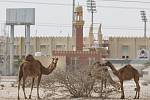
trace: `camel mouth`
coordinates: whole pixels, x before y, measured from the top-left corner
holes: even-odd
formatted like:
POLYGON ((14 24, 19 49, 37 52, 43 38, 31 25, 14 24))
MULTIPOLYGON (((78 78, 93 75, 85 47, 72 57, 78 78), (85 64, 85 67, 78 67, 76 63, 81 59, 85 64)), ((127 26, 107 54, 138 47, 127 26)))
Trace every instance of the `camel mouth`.
POLYGON ((101 66, 107 66, 107 64, 106 63, 102 63, 102 64, 99 65, 101 66))

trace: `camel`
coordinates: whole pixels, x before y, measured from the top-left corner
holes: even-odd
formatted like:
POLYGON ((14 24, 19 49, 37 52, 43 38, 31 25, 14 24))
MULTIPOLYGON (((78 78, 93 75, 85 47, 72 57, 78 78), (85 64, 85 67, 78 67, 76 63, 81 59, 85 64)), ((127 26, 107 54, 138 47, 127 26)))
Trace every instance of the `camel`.
POLYGON ((18 87, 18 100, 20 100, 19 94, 21 79, 23 79, 23 84, 22 86, 24 94, 25 99, 27 99, 25 92, 25 79, 26 81, 27 77, 31 77, 32 79, 31 91, 29 95, 29 99, 31 99, 31 96, 33 88, 35 78, 37 78, 38 79, 37 84, 37 98, 40 99, 39 92, 39 85, 41 80, 41 76, 43 75, 47 75, 51 73, 52 73, 52 72, 56 67, 58 59, 59 58, 52 58, 52 62, 51 63, 48 67, 49 68, 44 67, 39 60, 34 59, 34 57, 33 56, 29 54, 29 56, 28 54, 25 58, 25 62, 24 60, 19 67, 19 77, 17 78, 19 78, 18 82, 19 80, 18 87))
POLYGON ((106 84, 107 82, 111 84, 112 86, 118 90, 120 89, 120 84, 114 81, 113 80, 109 72, 107 67, 104 66, 98 61, 94 63, 91 70, 90 75, 92 77, 98 80, 101 80, 101 87, 100 94, 101 92, 100 96, 102 97, 102 92, 104 87, 106 90, 106 84))
POLYGON ((124 99, 125 98, 123 86, 123 81, 125 80, 129 80, 134 79, 134 81, 136 84, 136 88, 135 89, 136 93, 134 99, 139 99, 140 93, 139 77, 139 72, 129 64, 118 70, 115 68, 113 64, 109 61, 108 61, 102 65, 110 67, 114 75, 115 75, 119 78, 121 85, 121 99, 124 99))

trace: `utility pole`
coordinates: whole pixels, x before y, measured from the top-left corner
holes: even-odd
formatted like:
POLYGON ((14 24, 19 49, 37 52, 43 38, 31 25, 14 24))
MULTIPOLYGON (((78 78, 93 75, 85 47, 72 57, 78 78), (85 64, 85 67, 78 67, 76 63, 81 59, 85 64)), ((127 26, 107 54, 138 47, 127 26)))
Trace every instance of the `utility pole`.
POLYGON ((92 44, 93 42, 94 36, 93 33, 93 21, 94 13, 96 13, 96 4, 95 0, 87 0, 87 9, 90 13, 91 11, 91 33, 89 35, 90 38, 93 38, 93 39, 90 39, 90 46, 94 45, 92 44))
POLYGON ((72 11, 72 37, 74 33, 74 28, 73 23, 75 19, 74 15, 75 9, 75 0, 73 0, 73 3, 72 8, 73 6, 72 11))

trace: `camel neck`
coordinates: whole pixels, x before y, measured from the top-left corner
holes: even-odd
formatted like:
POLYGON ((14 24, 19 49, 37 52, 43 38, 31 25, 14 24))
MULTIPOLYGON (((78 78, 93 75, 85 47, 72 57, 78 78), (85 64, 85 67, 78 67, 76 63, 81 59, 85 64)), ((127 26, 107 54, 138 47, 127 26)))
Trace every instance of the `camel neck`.
POLYGON ((51 73, 52 73, 52 71, 56 68, 56 64, 58 63, 51 63, 48 68, 44 68, 46 67, 42 68, 43 70, 42 69, 42 74, 47 75, 51 73))
POLYGON ((113 72, 114 75, 119 76, 118 73, 117 69, 113 66, 115 65, 110 64, 112 65, 109 66, 113 72))

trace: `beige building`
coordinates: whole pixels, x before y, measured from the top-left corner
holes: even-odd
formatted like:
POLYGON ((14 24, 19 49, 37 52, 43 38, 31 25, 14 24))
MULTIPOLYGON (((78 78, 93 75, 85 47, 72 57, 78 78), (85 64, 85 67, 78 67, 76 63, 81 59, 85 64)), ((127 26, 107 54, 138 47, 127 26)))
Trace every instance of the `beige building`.
MULTIPOLYGON (((52 51, 70 51, 74 51, 73 38, 68 36, 69 37, 31 37, 30 40, 30 54, 38 56, 45 56, 42 59, 38 57, 45 65, 49 64, 49 60, 48 62, 44 62, 51 59, 50 58, 52 57, 52 51)), ((10 41, 8 37, 7 39, 4 37, 0 37, 0 70, 0 74, 7 73, 9 73, 9 69, 10 70, 8 66, 9 66, 9 56, 10 52, 9 49, 10 41), (6 66, 8 67, 5 67, 6 66)), ((14 40, 14 66, 13 71, 15 74, 18 69, 18 66, 16 66, 16 62, 24 56, 25 56, 26 52, 25 50, 26 46, 25 38, 23 37, 15 37, 14 40)), ((89 46, 89 37, 84 37, 83 40, 83 51, 88 51, 90 47, 89 46)), ((102 35, 100 29, 101 28, 99 28, 97 36, 98 38, 97 42, 97 46, 101 46, 102 41, 102 35)), ((63 60, 65 61, 65 57, 64 59, 63 56, 59 62, 60 67, 65 65, 66 64, 62 61, 61 60, 63 60)))
MULTIPOLYGON (((136 37, 109 37, 108 44, 109 59, 120 59, 124 58, 135 59, 139 57, 139 51, 144 49, 145 50, 150 50, 150 38, 136 37)), ((31 54, 36 55, 40 54, 41 56, 45 56, 46 59, 52 57, 52 51, 55 50, 62 51, 60 50, 72 51, 74 50, 73 45, 73 41, 72 37, 31 37, 30 42, 30 50, 31 54)), ((21 57, 25 55, 25 41, 24 37, 15 37, 14 48, 15 59, 21 58, 21 57)), ((8 41, 4 40, 4 38, 3 36, 0 40, 0 56, 1 54, 0 61, 0 65, 3 66, 5 66, 5 64, 3 63, 5 59, 4 58, 5 53, 8 57, 7 56, 8 65, 9 67, 9 38, 8 41), (7 42, 7 46, 5 45, 7 42)), ((85 51, 89 50, 89 39, 88 37, 84 37, 83 42, 84 45, 83 50, 85 51)), ((100 29, 98 32, 98 42, 100 46, 105 45, 103 42, 106 40, 102 40, 102 35, 100 29)), ((64 66, 66 64, 64 63, 60 62, 59 61, 60 65, 64 66)), ((0 68, 0 72, 1 71, 6 68, 2 67, 0 68)), ((61 58, 61 60, 64 60, 66 58, 61 58)), ((45 62, 45 59, 44 61, 41 62, 45 62)), ((42 60, 45 58, 41 59, 42 60)))
MULTIPOLYGON (((147 51, 145 50, 150 50, 150 38, 136 37, 109 37, 109 41, 108 39, 109 45, 109 57, 113 59, 119 59, 123 58, 136 59, 140 57, 140 54, 141 54, 142 57, 143 55, 141 53, 145 54, 144 53, 143 51, 142 53, 142 50, 147 51)), ((149 52, 145 52, 147 53, 147 57, 149 52)))
MULTIPOLYGON (((35 55, 35 54, 40 52, 42 56, 52 56, 52 51, 55 50, 61 51, 62 50, 70 51, 74 51, 73 42, 73 41, 72 37, 31 37, 30 42, 30 53, 34 55, 35 55)), ((25 49, 26 48, 25 41, 24 37, 17 37, 15 38, 14 47, 14 53, 16 56, 20 56, 20 57, 26 54, 24 53, 26 52, 25 49)), ((84 45, 83 49, 84 51, 88 50, 89 46, 88 41, 89 41, 88 37, 84 37, 83 42, 83 47, 84 45)), ((4 49, 2 48, 1 48, 2 50, 4 49)), ((1 50, 0 53, 2 53, 1 50)))

